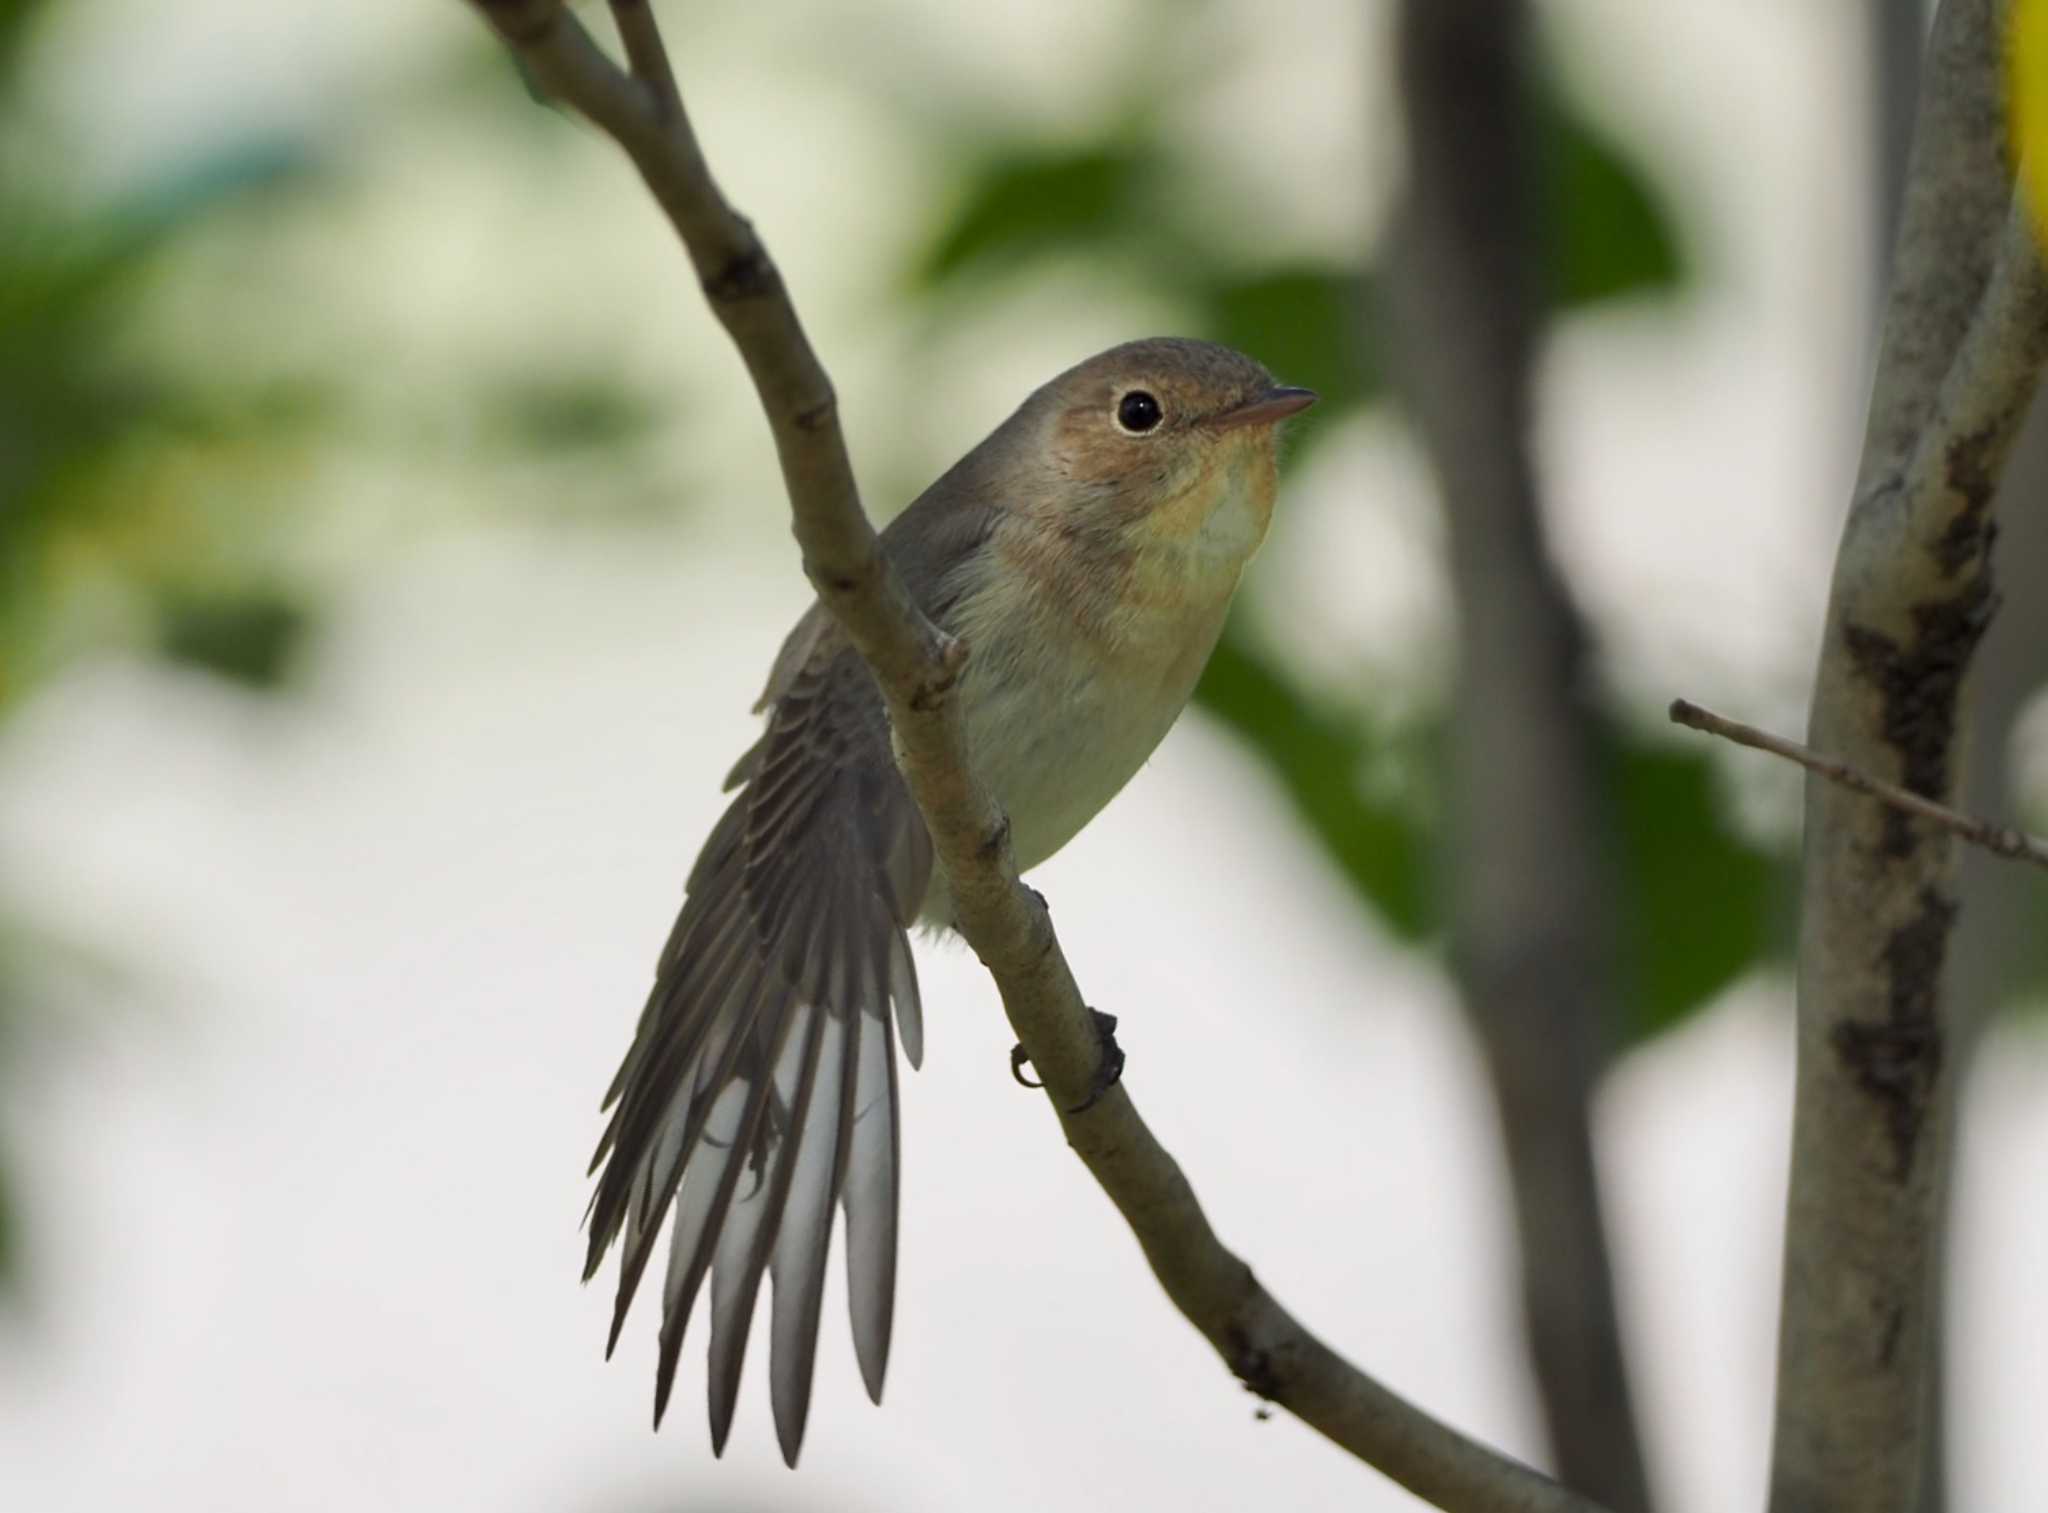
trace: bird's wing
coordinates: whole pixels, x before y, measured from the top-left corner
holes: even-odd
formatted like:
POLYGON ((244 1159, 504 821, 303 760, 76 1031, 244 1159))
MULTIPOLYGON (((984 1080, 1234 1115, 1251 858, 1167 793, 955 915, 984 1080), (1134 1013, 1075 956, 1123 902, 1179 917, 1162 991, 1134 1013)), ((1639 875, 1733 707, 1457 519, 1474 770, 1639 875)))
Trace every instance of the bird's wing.
POLYGON ((672 1202, 673 1231, 665 1279, 654 1421, 665 1411, 688 1316, 707 1272, 711 1279, 709 1410, 714 1451, 721 1451, 730 1426, 753 1307, 764 1269, 772 1277, 771 1396, 782 1454, 793 1466, 805 1426, 834 1201, 844 1206, 850 1307, 857 1356, 869 1395, 879 1402, 890 1338, 896 1257, 898 1121, 891 1004, 912 1067, 921 1061, 921 1013, 906 929, 920 906, 933 863, 925 828, 891 758, 886 716, 870 674, 835 626, 813 614, 794 632, 770 682, 768 731, 732 774, 743 787, 703 847, 631 1046, 605 1100, 611 1119, 596 1153, 587 1278, 616 1239, 623 1255, 610 1343, 614 1344, 672 1202))

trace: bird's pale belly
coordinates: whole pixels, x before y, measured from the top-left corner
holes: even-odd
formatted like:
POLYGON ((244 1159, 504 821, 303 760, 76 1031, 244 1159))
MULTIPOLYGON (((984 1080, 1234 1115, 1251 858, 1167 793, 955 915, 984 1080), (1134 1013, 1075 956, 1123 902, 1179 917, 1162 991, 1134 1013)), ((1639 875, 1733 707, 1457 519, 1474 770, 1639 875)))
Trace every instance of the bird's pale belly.
MULTIPOLYGON (((1012 844, 1019 870, 1028 870, 1054 855, 1109 803, 1150 757, 1185 706, 1220 631, 1223 607, 1192 615, 1150 646, 1109 656, 1062 626, 1039 624, 1034 635, 1012 644, 977 647, 961 691, 973 766, 1010 819, 1012 844)), ((941 869, 934 873, 924 912, 937 923, 950 921, 950 903, 941 869)))

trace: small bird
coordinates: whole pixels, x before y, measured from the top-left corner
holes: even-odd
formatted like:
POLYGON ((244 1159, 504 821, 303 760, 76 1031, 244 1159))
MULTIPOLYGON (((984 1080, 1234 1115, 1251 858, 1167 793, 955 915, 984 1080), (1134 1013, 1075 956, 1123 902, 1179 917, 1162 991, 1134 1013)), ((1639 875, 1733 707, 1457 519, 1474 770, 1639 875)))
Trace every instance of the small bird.
MULTIPOLYGON (((867 667, 823 604, 814 604, 783 643, 758 706, 767 728, 724 785, 739 792, 701 849, 632 1042, 604 1100, 611 1117, 594 1158, 586 1281, 616 1241, 622 1252, 609 1355, 673 1206, 653 1415, 661 1423, 693 1302, 710 1276, 709 1419, 715 1454, 729 1433, 754 1304, 764 1271, 773 1278, 769 1383, 780 1450, 794 1467, 805 1429, 834 1206, 844 1207, 848 1290, 856 1357, 870 1398, 880 1401, 893 1320, 899 1168, 895 1034, 912 1068, 922 1060, 922 1013, 907 927, 953 922, 946 880, 893 758, 885 705, 867 667)), ((1275 498, 1277 425, 1315 401, 1237 351, 1200 340, 1146 339, 1111 348, 1049 381, 881 532, 881 545, 924 613, 971 648, 957 691, 971 764, 1009 817, 1017 866, 1028 869, 1057 852, 1128 782, 1180 715, 1217 640, 1242 570, 1265 538, 1275 498)))

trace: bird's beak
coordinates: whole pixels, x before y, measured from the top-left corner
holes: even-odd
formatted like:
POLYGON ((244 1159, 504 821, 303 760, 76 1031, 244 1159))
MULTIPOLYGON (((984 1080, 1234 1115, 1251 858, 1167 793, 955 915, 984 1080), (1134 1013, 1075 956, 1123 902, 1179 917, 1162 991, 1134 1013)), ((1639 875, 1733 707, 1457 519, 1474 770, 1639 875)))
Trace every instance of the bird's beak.
POLYGON ((1297 387, 1276 386, 1212 417, 1207 424, 1211 429, 1219 432, 1247 426, 1263 426, 1272 424, 1291 416, 1315 403, 1319 397, 1313 390, 1297 387))

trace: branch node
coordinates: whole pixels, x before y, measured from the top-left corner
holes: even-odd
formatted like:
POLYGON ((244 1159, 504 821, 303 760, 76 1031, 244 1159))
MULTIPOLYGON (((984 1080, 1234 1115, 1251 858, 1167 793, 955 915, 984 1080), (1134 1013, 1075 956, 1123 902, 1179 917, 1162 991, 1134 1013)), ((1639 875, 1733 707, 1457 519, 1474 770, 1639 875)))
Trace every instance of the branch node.
POLYGON ((909 699, 909 707, 916 713, 931 713, 941 707, 951 695, 968 660, 968 646, 964 639, 939 632, 940 638, 925 660, 926 665, 935 669, 916 684, 909 699))
POLYGON ((750 299, 777 297, 781 291, 781 280, 774 265, 758 242, 751 242, 713 273, 702 280, 702 289, 708 300, 720 304, 737 302, 750 299))
POLYGON ((834 422, 837 414, 837 394, 829 393, 822 401, 798 411, 793 417, 793 423, 801 430, 812 433, 824 430, 834 422))
POLYGON ((610 0, 614 21, 626 50, 631 74, 646 92, 652 120, 664 126, 682 120, 681 99, 649 0, 610 0))
POLYGON ((1266 1402, 1282 1401, 1285 1388, 1269 1352, 1253 1343, 1243 1326, 1232 1323, 1226 1333, 1229 1367, 1245 1389, 1266 1402))

